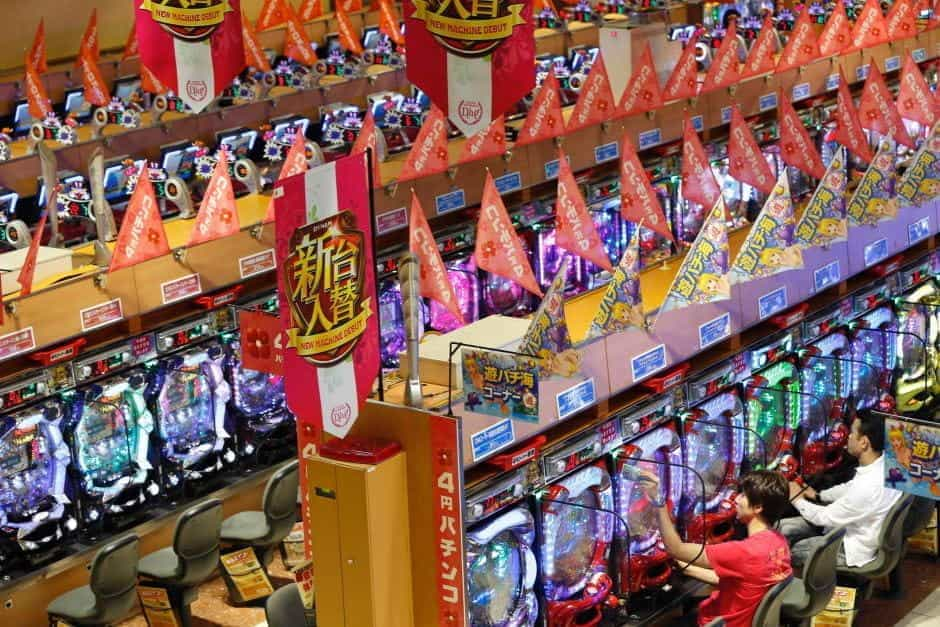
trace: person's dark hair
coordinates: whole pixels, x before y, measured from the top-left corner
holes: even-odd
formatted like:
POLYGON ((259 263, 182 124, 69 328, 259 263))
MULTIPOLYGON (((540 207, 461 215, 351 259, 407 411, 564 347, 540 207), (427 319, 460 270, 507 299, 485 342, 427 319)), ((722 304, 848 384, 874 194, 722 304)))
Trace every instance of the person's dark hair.
POLYGON ((738 488, 746 497, 750 506, 763 508, 759 516, 768 524, 772 526, 781 518, 789 503, 789 490, 787 481, 780 472, 765 470, 748 472, 739 481, 738 488))
POLYGON ((883 416, 870 410, 864 409, 858 411, 855 416, 859 423, 859 434, 868 438, 873 450, 880 454, 884 451, 885 439, 885 429, 883 416))

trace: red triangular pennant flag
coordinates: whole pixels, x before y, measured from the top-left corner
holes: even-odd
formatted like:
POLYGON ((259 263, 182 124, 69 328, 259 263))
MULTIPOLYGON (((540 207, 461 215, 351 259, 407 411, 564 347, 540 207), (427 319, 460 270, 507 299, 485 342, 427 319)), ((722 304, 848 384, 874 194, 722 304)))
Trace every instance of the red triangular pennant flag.
POLYGON ((887 26, 878 0, 867 0, 856 20, 852 35, 852 40, 847 52, 851 52, 888 42, 887 26))
POLYGON ((550 71, 537 92, 514 145, 521 146, 547 139, 556 137, 564 132, 565 128, 564 120, 561 109, 561 104, 558 81, 553 71, 550 71))
POLYGON ((99 44, 97 24, 97 10, 93 9, 82 38, 78 52, 78 59, 83 55, 97 63, 100 59, 99 44))
POLYGON ((35 269, 37 264, 38 253, 47 220, 49 209, 56 210, 56 200, 57 192, 52 190, 46 209, 42 214, 41 218, 35 230, 22 266, 18 275, 17 282, 21 285, 20 296, 23 297, 28 296, 31 292, 35 269))
POLYGON ((297 61, 302 64, 310 66, 315 65, 318 59, 304 28, 300 20, 288 4, 282 4, 281 13, 284 17, 285 29, 284 55, 297 61))
POLYGON ((219 150, 218 159, 196 217, 187 247, 199 244, 238 233, 240 229, 239 218, 225 150, 219 150))
POLYGON ((556 208, 556 242, 562 248, 612 273, 613 268, 603 242, 597 233, 595 225, 579 187, 575 179, 566 155, 560 148, 558 152, 559 166, 556 208))
POLYGON ((360 36, 355 30, 344 7, 342 2, 334 2, 335 16, 339 33, 340 43, 344 50, 346 50, 358 56, 362 55, 364 51, 362 47, 360 36))
POLYGON ((271 29, 284 23, 286 19, 283 9, 283 0, 265 0, 255 24, 256 29, 260 31, 271 29))
POLYGON ((801 120, 782 91, 778 95, 778 112, 780 141, 779 141, 781 157, 785 163, 817 179, 821 179, 825 173, 825 167, 816 147, 810 138, 801 120))
POLYGON ((940 0, 935 0, 932 4, 932 10, 931 15, 928 21, 926 30, 931 30, 937 28, 940 24, 940 0))
POLYGON ((113 252, 108 273, 157 257, 169 254, 170 250, 150 178, 148 166, 145 162, 138 174, 137 183, 126 210, 113 252))
POLYGON ((80 72, 81 72, 84 90, 84 100, 93 105, 101 107, 108 105, 110 102, 110 94, 107 86, 101 74, 97 63, 83 55, 79 59, 80 72))
POLYGON ((615 105, 614 99, 602 54, 599 53, 596 61, 591 68, 579 94, 579 96, 571 115, 568 120, 566 131, 572 131, 605 121, 611 118, 615 105))
POLYGON ((372 175, 373 179, 372 184, 374 188, 381 187, 382 184, 380 163, 382 155, 379 155, 378 146, 377 129, 371 107, 368 109, 350 154, 358 154, 365 151, 368 147, 372 152, 372 175))
POLYGON ((31 61, 28 54, 25 59, 25 74, 24 87, 30 115, 37 120, 42 120, 49 113, 53 111, 44 85, 37 71, 32 65, 31 61))
POLYGON ((500 116, 491 122, 489 126, 482 131, 466 139, 458 163, 463 163, 503 155, 506 151, 504 116, 500 116))
POLYGON ((698 84, 697 79, 698 75, 697 62, 695 56, 695 48, 699 37, 697 32, 687 43, 663 90, 663 97, 665 101, 669 101, 696 97, 698 90, 698 84))
POLYGON ((741 44, 736 31, 736 21, 732 20, 721 42, 719 49, 708 70, 701 92, 706 93, 715 89, 738 83, 740 79, 739 48, 741 44))
POLYGON ((657 196, 639 159, 635 147, 629 137, 629 133, 625 133, 621 143, 620 182, 621 212, 623 218, 636 224, 642 223, 647 228, 672 241, 675 240, 673 236, 657 196))
POLYGON ((728 147, 729 172, 732 177, 741 182, 745 183, 767 195, 773 191, 775 184, 775 178, 758 144, 737 105, 733 105, 728 147))
POLYGON ((915 3, 911 0, 897 0, 891 7, 886 18, 886 27, 889 41, 895 41, 917 36, 917 15, 920 2, 915 3))
POLYGON ((126 41, 122 55, 121 61, 126 60, 130 58, 139 56, 139 43, 136 34, 136 18, 126 40, 126 41))
POLYGON ((713 207, 721 196, 720 187, 715 178, 705 151, 687 113, 684 122, 681 172, 682 182, 682 188, 681 193, 683 198, 696 203, 706 208, 713 207))
POLYGON ((768 14, 765 18, 757 38, 751 48, 741 73, 741 78, 748 78, 773 71, 776 64, 776 54, 780 47, 780 38, 773 25, 772 17, 768 14))
POLYGON ((858 112, 855 106, 846 80, 840 66, 840 80, 837 99, 837 105, 834 115, 836 126, 834 137, 837 142, 844 146, 852 153, 867 163, 870 163, 873 157, 867 139, 860 122, 858 112))
POLYGON ((937 104, 921 71, 908 52, 905 58, 900 79, 900 84, 896 104, 899 113, 902 117, 919 123, 928 128, 932 128, 937 120, 937 104))
POLYGON ((777 73, 806 65, 819 57, 819 49, 816 39, 815 28, 810 19, 808 10, 803 10, 795 22, 786 46, 781 55, 776 68, 777 73))
POLYGON ((419 260, 419 292, 422 297, 431 299, 443 305, 463 325, 464 318, 439 249, 417 196, 412 189, 409 231, 409 247, 419 260))
MULTIPOLYGON (((278 175, 278 181, 285 179, 292 176, 306 172, 307 168, 306 141, 303 133, 299 127, 297 127, 294 134, 294 140, 287 152, 281 169, 278 175)), ((262 222, 267 223, 275 220, 275 204, 274 197, 270 198, 268 208, 265 216, 262 222)))
POLYGON ((405 44, 405 39, 400 29, 400 20, 396 9, 390 0, 379 0, 378 4, 378 8, 380 16, 380 31, 388 36, 396 45, 401 46, 405 44))
POLYGON ((299 17, 304 22, 310 21, 323 15, 323 9, 322 0, 304 0, 299 10, 299 17))
POLYGON ((432 104, 431 109, 424 122, 410 150, 405 163, 398 177, 398 181, 401 182, 446 171, 449 166, 449 156, 447 144, 448 125, 443 114, 437 106, 432 104))
POLYGON ((152 94, 157 95, 165 93, 167 89, 155 74, 141 62, 140 66, 141 76, 141 88, 145 91, 152 94))
POLYGON ((264 53, 262 47, 253 27, 243 12, 242 14, 242 36, 244 45, 245 59, 246 65, 257 70, 264 72, 271 72, 271 67, 267 57, 264 53))
POLYGON ((44 18, 41 18, 36 30, 33 41, 28 56, 37 72, 41 74, 46 72, 48 68, 47 63, 46 42, 45 35, 44 18))
POLYGON ((515 282, 528 291, 541 298, 543 294, 537 283, 525 251, 506 210, 491 174, 487 170, 479 218, 477 222, 476 240, 474 256, 479 268, 515 282))
POLYGON ((623 93, 618 108, 618 115, 632 115, 654 110, 662 107, 664 103, 650 44, 647 42, 638 64, 635 68, 623 93))
POLYGON ((835 7, 829 16, 821 34, 818 39, 819 51, 822 56, 827 57, 838 55, 850 45, 852 40, 852 26, 846 14, 843 2, 836 2, 835 7))
POLYGON ((888 137, 892 137, 898 142, 913 149, 915 145, 904 126, 891 94, 874 59, 870 59, 869 74, 864 85, 858 108, 859 116, 862 127, 888 137))

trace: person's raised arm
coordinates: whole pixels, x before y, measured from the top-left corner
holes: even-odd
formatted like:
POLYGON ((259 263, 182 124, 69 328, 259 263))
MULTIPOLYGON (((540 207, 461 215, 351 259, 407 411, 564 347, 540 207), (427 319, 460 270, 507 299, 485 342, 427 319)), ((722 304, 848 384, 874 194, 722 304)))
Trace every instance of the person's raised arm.
POLYGON ((653 474, 642 470, 640 481, 651 502, 656 509, 659 525, 666 551, 673 557, 679 560, 707 568, 710 566, 702 544, 683 542, 677 531, 664 501, 659 501, 659 479, 653 474))

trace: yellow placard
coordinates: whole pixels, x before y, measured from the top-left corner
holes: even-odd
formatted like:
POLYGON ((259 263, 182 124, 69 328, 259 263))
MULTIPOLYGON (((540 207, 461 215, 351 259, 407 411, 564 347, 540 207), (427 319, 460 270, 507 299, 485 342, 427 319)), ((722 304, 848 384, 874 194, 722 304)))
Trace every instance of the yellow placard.
MULTIPOLYGON (((486 19, 469 19, 447 17, 428 10, 428 4, 426 0, 414 0, 416 10, 412 17, 425 21, 427 30, 433 34, 447 38, 468 41, 495 41, 511 37, 514 26, 526 23, 520 14, 524 4, 514 4, 507 7, 509 14, 501 17, 493 17, 486 19)), ((494 9, 499 5, 495 3, 486 3, 494 9)), ((468 18, 473 14, 467 13, 468 18)))
POLYGON ((853 624, 855 613, 856 588, 837 586, 826 608, 812 619, 811 627, 847 627, 853 624))
POLYGON ((318 354, 328 352, 347 344, 364 333, 370 317, 372 313, 370 307, 370 299, 364 299, 362 305, 362 311, 352 319, 326 332, 309 335, 301 335, 298 328, 289 329, 289 335, 288 346, 296 348, 298 354, 302 356, 318 354))
POLYGON ((936 557, 940 551, 938 544, 937 513, 934 510, 926 527, 908 539, 908 547, 911 552, 916 553, 930 555, 936 557))
POLYGON ((304 543, 303 526, 302 521, 295 524, 290 533, 283 542, 284 552, 284 563, 288 568, 292 568, 301 565, 306 559, 304 543))
POLYGON ((294 576, 302 602, 307 610, 313 610, 315 594, 313 571, 313 564, 312 560, 308 560, 295 568, 291 571, 294 576))
POLYGON ((268 596, 274 592, 273 587, 255 555, 253 548, 250 547, 222 555, 221 560, 222 564, 243 600, 248 601, 254 600, 268 596))
POLYGON ((180 627, 166 589, 161 587, 138 586, 138 594, 148 627, 180 627))

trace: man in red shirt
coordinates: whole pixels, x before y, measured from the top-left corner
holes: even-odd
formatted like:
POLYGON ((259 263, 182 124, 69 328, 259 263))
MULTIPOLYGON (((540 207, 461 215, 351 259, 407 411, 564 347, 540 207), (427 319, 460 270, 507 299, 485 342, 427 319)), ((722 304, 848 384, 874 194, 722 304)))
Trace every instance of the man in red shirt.
POLYGON ((644 487, 657 510, 659 523, 665 548, 685 568, 684 573, 716 586, 716 590, 699 605, 698 624, 703 625, 718 617, 723 617, 729 627, 750 627, 756 609, 766 592, 777 583, 792 574, 789 549, 786 539, 773 528, 789 503, 788 484, 781 474, 771 471, 750 472, 740 479, 736 499, 737 519, 747 527, 748 537, 744 540, 705 545, 683 542, 660 495, 658 480, 652 473, 643 473, 644 487))

